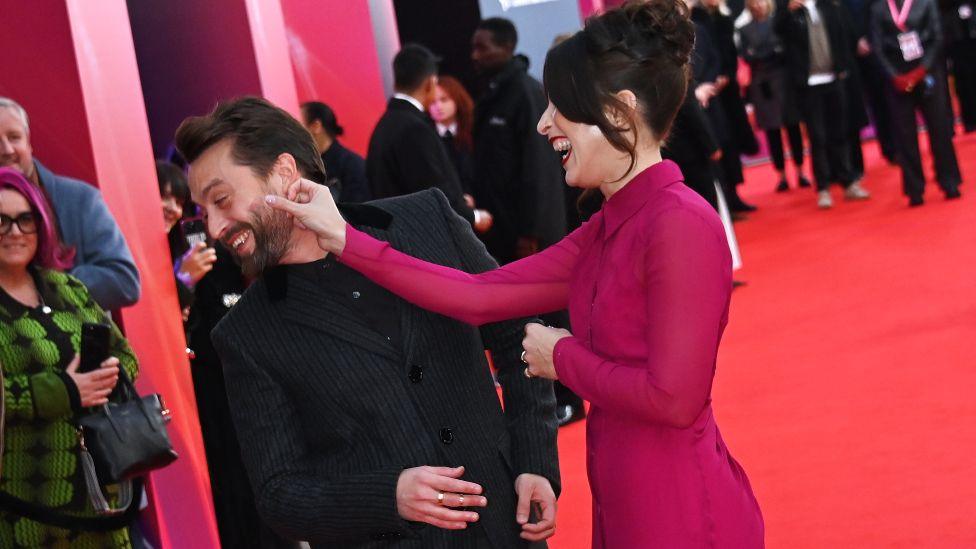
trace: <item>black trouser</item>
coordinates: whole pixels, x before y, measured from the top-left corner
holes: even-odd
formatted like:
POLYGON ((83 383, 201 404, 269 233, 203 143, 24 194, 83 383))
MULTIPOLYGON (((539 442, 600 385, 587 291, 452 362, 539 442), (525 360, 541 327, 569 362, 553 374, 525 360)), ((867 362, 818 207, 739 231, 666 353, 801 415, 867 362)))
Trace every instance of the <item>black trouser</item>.
POLYGON ((851 167, 849 135, 847 117, 847 104, 844 87, 841 82, 835 81, 828 84, 806 87, 803 91, 803 103, 806 126, 811 147, 811 157, 817 192, 827 190, 832 178, 848 187, 854 180, 851 167))
POLYGON ((888 84, 880 65, 873 53, 866 56, 857 58, 860 71, 866 106, 875 131, 876 138, 880 145, 882 153, 885 157, 894 161, 896 154, 891 117, 885 90, 888 84))
POLYGON ((953 67, 953 74, 955 78, 955 90, 959 101, 962 121, 967 131, 976 131, 976 39, 960 40, 949 47, 948 51, 953 67))
POLYGON ((931 152, 934 160, 937 181, 944 192, 951 192, 962 181, 952 140, 951 109, 947 99, 946 81, 942 66, 936 62, 931 74, 932 87, 928 87, 922 81, 909 93, 898 92, 890 84, 888 94, 895 131, 895 139, 898 152, 898 161, 902 171, 904 193, 912 198, 922 198, 925 182, 919 148, 916 110, 921 111, 929 135, 931 152))
MULTIPOLYGON (((784 128, 765 129, 765 134, 768 146, 775 168, 781 172, 785 170, 785 160, 784 147, 782 139, 782 131, 784 128)), ((799 123, 785 127, 788 137, 793 162, 799 172, 803 164, 804 155, 803 150, 803 139, 799 123)))

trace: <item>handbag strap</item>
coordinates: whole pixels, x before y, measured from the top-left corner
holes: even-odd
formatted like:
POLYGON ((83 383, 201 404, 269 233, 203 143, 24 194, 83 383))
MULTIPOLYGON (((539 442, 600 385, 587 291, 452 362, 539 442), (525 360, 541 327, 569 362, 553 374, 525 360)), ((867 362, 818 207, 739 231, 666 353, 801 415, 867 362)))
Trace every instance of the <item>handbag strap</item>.
POLYGON ((123 514, 127 512, 133 501, 132 480, 126 480, 120 483, 119 502, 118 507, 113 508, 105 497, 98 480, 93 459, 82 442, 80 453, 80 459, 91 504, 94 510, 100 515, 109 517, 123 514))
POLYGON ((19 516, 41 523, 70 530, 77 530, 95 532, 107 532, 127 527, 134 521, 139 511, 138 503, 141 498, 142 479, 138 478, 131 481, 131 491, 133 495, 140 494, 139 498, 132 497, 132 503, 122 513, 110 516, 88 517, 72 515, 60 512, 47 507, 20 499, 8 493, 0 491, 0 508, 19 516))

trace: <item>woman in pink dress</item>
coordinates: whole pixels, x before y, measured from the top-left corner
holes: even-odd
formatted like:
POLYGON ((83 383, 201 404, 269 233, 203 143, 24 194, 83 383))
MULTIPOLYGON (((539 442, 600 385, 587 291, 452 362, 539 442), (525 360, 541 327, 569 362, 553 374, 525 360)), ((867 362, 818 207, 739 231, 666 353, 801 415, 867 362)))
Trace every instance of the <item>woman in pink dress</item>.
POLYGON ((629 4, 587 21, 584 30, 549 52, 544 71, 550 105, 537 125, 563 159, 567 184, 601 192, 606 199, 602 209, 580 228, 547 250, 490 272, 474 275, 430 264, 405 255, 345 224, 326 190, 301 180, 286 192, 300 203, 269 195, 269 203, 294 215, 297 222, 318 234, 321 247, 391 291, 424 308, 477 325, 520 316, 569 308, 573 333, 530 323, 524 341, 527 376, 557 379, 591 403, 587 429, 587 467, 593 498, 593 547, 598 548, 754 548, 763 546, 763 520, 745 472, 729 453, 713 417, 710 395, 718 348, 727 320, 732 285, 730 252, 720 219, 708 204, 684 184, 677 165, 661 159, 660 147, 685 96, 694 32, 683 0, 655 0, 629 4))

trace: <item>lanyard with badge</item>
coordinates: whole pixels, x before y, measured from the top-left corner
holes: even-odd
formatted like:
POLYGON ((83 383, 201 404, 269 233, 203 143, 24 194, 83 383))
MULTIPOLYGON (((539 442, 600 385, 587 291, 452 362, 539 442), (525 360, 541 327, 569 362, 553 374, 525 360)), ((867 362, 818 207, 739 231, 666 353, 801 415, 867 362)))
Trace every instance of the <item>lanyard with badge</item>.
POLYGON ((888 6, 893 20, 895 24, 901 32, 897 36, 903 59, 907 62, 915 61, 923 56, 924 52, 919 35, 916 30, 906 31, 905 23, 913 4, 913 0, 904 0, 901 10, 899 11, 895 4, 894 0, 887 0, 888 6))

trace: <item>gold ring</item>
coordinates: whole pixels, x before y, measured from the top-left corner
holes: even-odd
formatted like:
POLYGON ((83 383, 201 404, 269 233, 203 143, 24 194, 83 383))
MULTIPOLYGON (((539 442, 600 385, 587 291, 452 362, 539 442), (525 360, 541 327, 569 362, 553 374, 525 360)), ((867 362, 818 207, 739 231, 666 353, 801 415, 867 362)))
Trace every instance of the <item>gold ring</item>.
POLYGON ((530 372, 529 368, 525 368, 524 370, 524 374, 526 378, 532 378, 535 376, 530 372))
POLYGON ((459 499, 459 507, 464 507, 464 497, 463 493, 458 495, 459 499))
POLYGON ((445 495, 443 492, 438 492, 437 497, 437 503, 442 506, 444 505, 444 501, 445 495))
POLYGON ((520 358, 521 362, 522 362, 525 364, 527 364, 526 359, 526 352, 524 349, 521 353, 520 358))

